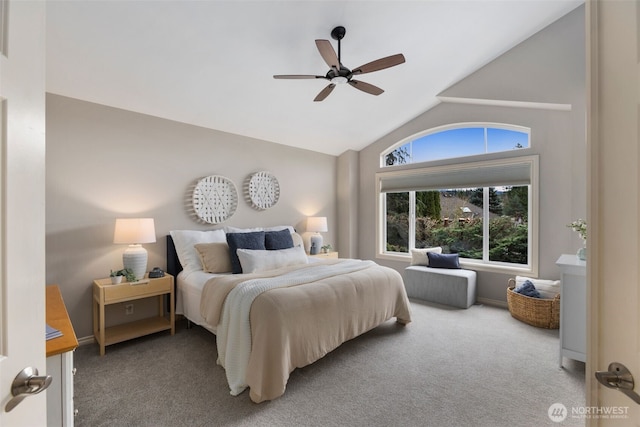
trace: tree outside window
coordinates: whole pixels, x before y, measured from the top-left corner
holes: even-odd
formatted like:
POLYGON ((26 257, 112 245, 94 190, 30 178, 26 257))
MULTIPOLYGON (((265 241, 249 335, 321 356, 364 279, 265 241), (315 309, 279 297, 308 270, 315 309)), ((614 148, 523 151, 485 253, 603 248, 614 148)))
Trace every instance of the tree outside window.
POLYGON ((414 231, 414 248, 423 248, 441 246, 444 253, 457 253, 462 258, 526 265, 528 261, 528 186, 510 186, 466 189, 446 189, 434 191, 416 191, 414 199, 415 219, 414 227, 410 226, 411 199, 410 192, 386 194, 387 213, 386 218, 386 229, 387 235, 386 248, 388 252, 409 252, 411 227, 414 231), (488 240, 488 254, 483 252, 484 240, 488 240), (488 228, 484 227, 484 218, 488 216, 488 228))

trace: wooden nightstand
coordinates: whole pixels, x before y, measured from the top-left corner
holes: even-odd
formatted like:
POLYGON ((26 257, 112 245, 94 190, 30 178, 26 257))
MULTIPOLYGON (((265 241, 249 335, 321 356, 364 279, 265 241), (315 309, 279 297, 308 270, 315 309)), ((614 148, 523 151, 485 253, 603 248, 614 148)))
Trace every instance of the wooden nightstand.
POLYGON ((119 284, 112 284, 110 278, 93 280, 93 329, 95 338, 100 347, 100 356, 105 355, 105 346, 165 330, 171 330, 171 334, 175 334, 175 314, 174 279, 172 275, 166 273, 164 277, 149 279, 147 283, 133 284, 126 282, 119 284), (156 316, 110 327, 105 327, 105 305, 126 302, 151 297, 158 297, 158 315, 156 316), (168 320, 165 315, 163 300, 164 295, 169 295, 170 301, 170 310, 168 320))
POLYGON ((337 252, 329 252, 325 253, 320 253, 313 255, 308 255, 312 257, 325 258, 339 258, 339 253, 337 252))

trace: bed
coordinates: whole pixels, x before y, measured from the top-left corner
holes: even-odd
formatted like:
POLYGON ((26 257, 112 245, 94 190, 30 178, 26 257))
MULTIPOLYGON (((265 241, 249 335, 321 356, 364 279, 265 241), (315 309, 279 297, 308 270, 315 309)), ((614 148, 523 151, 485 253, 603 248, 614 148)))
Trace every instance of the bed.
POLYGON ((344 343, 393 318, 403 325, 411 321, 410 307, 401 276, 397 271, 365 260, 309 258, 305 255, 299 236, 287 226, 287 234, 281 230, 233 229, 205 232, 178 230, 167 236, 167 271, 176 277, 176 312, 215 334, 218 353, 217 363, 224 367, 231 394, 238 395, 248 388, 251 401, 258 403, 274 399, 284 394, 290 373, 295 369, 309 365, 344 343), (288 239, 286 244, 277 243, 268 249, 263 246, 253 250, 245 241, 250 236, 265 240, 265 234, 278 234, 288 239), (237 255, 231 273, 226 258, 233 258, 233 252, 237 255), (231 239, 239 234, 244 243, 239 245, 231 239), (243 268, 241 272, 236 271, 237 263, 243 268), (187 240, 179 233, 189 233, 187 240))

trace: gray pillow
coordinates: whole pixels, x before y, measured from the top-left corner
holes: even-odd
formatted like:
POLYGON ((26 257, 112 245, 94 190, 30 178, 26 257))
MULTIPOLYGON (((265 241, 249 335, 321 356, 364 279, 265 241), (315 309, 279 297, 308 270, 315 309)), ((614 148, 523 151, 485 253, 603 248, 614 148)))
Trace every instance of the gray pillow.
POLYGON ((242 269, 240 261, 237 254, 237 249, 254 249, 265 250, 265 231, 257 231, 259 232, 237 233, 227 233, 226 237, 229 249, 232 271, 235 274, 242 273, 242 269))
POLYGON ((267 250, 277 250, 286 249, 294 247, 293 241, 291 233, 288 229, 284 229, 279 231, 269 231, 265 232, 265 246, 267 250))
POLYGON ((440 254, 432 252, 428 252, 427 254, 429 261, 429 267, 436 268, 459 269, 461 268, 459 264, 459 258, 458 254, 440 254))

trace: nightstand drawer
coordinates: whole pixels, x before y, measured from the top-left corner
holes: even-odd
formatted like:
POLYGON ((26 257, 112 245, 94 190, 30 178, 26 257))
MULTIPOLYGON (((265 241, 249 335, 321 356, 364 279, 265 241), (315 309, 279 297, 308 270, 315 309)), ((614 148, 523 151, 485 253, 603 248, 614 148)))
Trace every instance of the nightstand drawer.
POLYGON ((94 287, 94 296, 98 300, 100 300, 99 292, 103 292, 103 302, 105 305, 110 304, 153 296, 170 292, 172 288, 172 276, 166 276, 162 278, 151 279, 146 283, 132 285, 127 282, 119 284, 94 287))

